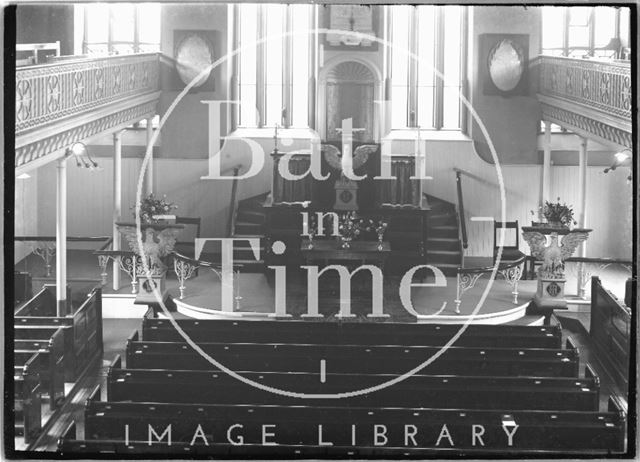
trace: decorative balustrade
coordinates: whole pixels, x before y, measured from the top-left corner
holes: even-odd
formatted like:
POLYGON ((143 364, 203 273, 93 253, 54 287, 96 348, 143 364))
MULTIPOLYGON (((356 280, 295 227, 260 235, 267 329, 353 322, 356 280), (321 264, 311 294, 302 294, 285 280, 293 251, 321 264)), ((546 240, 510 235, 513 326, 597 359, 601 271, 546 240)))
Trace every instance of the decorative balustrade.
MULTIPOLYGON (((118 251, 107 249, 101 249, 94 252, 98 259, 98 264, 101 270, 102 284, 106 285, 108 281, 108 265, 111 260, 130 277, 132 294, 138 294, 138 284, 141 279, 147 277, 141 257, 130 251, 118 251)), ((171 257, 173 261, 173 269, 177 277, 178 282, 179 298, 184 299, 186 288, 186 281, 198 274, 198 270, 202 268, 208 268, 221 278, 221 270, 218 264, 201 260, 190 258, 175 252, 171 252, 171 257)), ((234 265, 233 267, 236 278, 243 265, 234 265)), ((238 293, 236 298, 239 298, 238 293)))
MULTIPOLYGON (((465 268, 458 268, 457 273, 457 286, 455 304, 455 311, 458 315, 460 312, 459 308, 461 304, 461 299, 464 293, 474 287, 478 279, 482 276, 493 272, 495 266, 489 266, 485 267, 465 268)), ((496 274, 502 276, 512 288, 513 304, 518 304, 518 283, 522 277, 526 256, 522 256, 520 259, 510 262, 500 263, 496 274)))
POLYGON ((615 143, 621 146, 632 148, 631 129, 632 89, 630 63, 623 61, 613 61, 609 62, 561 57, 539 56, 537 63, 539 78, 538 98, 541 104, 543 119, 556 123, 581 135, 615 143))
POLYGON ((577 290, 577 296, 583 299, 587 299, 587 290, 591 281, 593 276, 601 276, 604 270, 611 267, 618 267, 624 269, 631 278, 632 274, 632 269, 633 261, 627 260, 604 258, 571 257, 565 261, 565 268, 567 273, 572 276, 575 276, 578 283, 577 290))
POLYGON ((631 97, 632 91, 630 62, 607 62, 559 57, 541 56, 538 63, 540 72, 540 94, 561 98, 596 109, 613 116, 631 119, 631 97))
POLYGON ((150 53, 82 60, 26 67, 17 69, 15 88, 16 102, 15 115, 17 136, 27 131, 39 128, 66 117, 80 114, 117 101, 124 101, 132 97, 157 91, 159 87, 159 54, 150 53))
MULTIPOLYGON (((44 277, 48 278, 52 276, 52 262, 56 253, 56 236, 17 236, 13 238, 15 242, 24 242, 30 247, 33 254, 39 257, 43 260, 45 267, 45 272, 44 277)), ((112 237, 74 237, 68 236, 66 242, 83 242, 81 243, 103 242, 98 250, 104 250, 112 244, 112 237)))

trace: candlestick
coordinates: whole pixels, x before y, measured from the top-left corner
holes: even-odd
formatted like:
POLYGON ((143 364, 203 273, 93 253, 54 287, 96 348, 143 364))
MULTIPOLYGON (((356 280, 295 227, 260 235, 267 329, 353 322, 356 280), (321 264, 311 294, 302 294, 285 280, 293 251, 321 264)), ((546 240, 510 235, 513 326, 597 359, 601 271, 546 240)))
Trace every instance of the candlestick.
POLYGON ((278 150, 278 127, 279 129, 278 123, 275 124, 274 141, 274 152, 277 152, 278 150))

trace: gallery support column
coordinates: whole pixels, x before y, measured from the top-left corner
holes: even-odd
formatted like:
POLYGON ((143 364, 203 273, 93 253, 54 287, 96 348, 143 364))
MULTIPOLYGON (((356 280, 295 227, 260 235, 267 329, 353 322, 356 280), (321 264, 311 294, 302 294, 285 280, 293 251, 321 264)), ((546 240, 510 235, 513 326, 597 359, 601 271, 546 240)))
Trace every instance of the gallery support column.
MULTIPOLYGON (((114 161, 113 178, 113 211, 112 248, 115 252, 120 250, 120 235, 116 223, 121 219, 122 198, 122 130, 113 134, 114 161)), ((116 291, 120 289, 120 279, 119 258, 113 259, 113 290, 116 291)))
POLYGON ((551 122, 547 121, 544 121, 544 129, 545 127, 543 146, 543 162, 541 184, 541 189, 539 203, 540 207, 544 207, 544 202, 550 198, 551 161, 551 122))
MULTIPOLYGON (((587 204, 587 169, 588 163, 587 138, 581 137, 580 140, 579 163, 579 206, 578 227, 581 228, 586 228, 587 204)), ((583 298, 585 297, 584 285, 587 281, 584 281, 584 266, 581 262, 579 266, 577 282, 578 285, 577 290, 578 295, 583 298)), ((581 257, 586 257, 586 241, 580 244, 578 256, 581 257)))
MULTIPOLYGON (((147 164, 145 175, 145 195, 147 196, 153 193, 154 171, 154 167, 153 148, 151 145, 151 155, 147 164)), ((148 117, 146 120, 146 147, 148 150, 151 144, 151 140, 153 135, 152 117, 148 117)))
POLYGON ((57 161, 57 183, 56 206, 56 312, 58 317, 67 315, 67 220, 67 185, 66 162, 67 158, 66 155, 57 161))

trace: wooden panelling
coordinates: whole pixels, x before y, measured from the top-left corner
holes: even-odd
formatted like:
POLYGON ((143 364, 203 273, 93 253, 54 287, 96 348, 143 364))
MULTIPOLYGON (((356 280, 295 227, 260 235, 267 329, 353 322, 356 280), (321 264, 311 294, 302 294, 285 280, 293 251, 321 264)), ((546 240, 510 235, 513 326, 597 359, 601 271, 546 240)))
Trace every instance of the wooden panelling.
MULTIPOLYGON (((38 182, 37 171, 30 172, 31 178, 15 180, 14 215, 14 230, 15 236, 38 235, 38 210, 36 206, 38 195, 38 182)), ((18 262, 31 252, 30 245, 20 242, 15 244, 14 249, 14 263, 18 262)), ((20 268, 15 269, 20 271, 20 268)))

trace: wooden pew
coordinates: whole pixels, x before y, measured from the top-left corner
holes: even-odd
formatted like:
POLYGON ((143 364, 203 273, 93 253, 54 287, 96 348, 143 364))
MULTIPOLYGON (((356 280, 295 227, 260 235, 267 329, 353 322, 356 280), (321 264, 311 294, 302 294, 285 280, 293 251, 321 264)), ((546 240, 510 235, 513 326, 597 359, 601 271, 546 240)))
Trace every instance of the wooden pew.
MULTIPOLYGON (((31 297, 15 312, 15 316, 56 316, 57 311, 56 292, 56 286, 51 284, 45 284, 36 294, 31 297)), ((70 300, 71 296, 70 288, 67 286, 67 299, 70 300)))
MULTIPOLYGON (((419 345, 432 346, 445 345, 459 330, 461 326, 411 323, 371 323, 288 321, 284 323, 280 321, 191 320, 182 319, 176 322, 195 342, 240 343, 308 343, 310 339, 322 339, 323 343, 338 345, 419 345)), ((560 326, 478 325, 469 325, 460 338, 455 342, 455 346, 507 347, 522 348, 562 348, 562 334, 560 326)), ((143 322, 142 339, 146 341, 184 341, 183 337, 174 328, 170 320, 144 317, 143 322)))
POLYGON ((25 443, 29 444, 39 435, 42 428, 41 423, 42 414, 41 405, 41 396, 42 390, 40 382, 40 378, 33 364, 38 362, 37 355, 34 355, 21 366, 14 367, 14 437, 24 437, 25 443))
MULTIPOLYGON (((122 455, 145 459, 150 455, 158 455, 162 457, 190 458, 231 459, 245 460, 250 459, 370 459, 389 459, 393 460, 402 458, 413 459, 451 459, 464 457, 479 458, 502 458, 512 456, 529 456, 547 458, 557 457, 558 451, 525 450, 512 451, 478 448, 469 449, 449 448, 439 448, 391 447, 387 446, 367 447, 363 446, 351 447, 334 446, 288 445, 266 446, 259 444, 234 445, 227 443, 212 443, 208 446, 204 445, 173 442, 171 446, 158 443, 149 446, 148 441, 130 441, 126 444, 121 440, 76 440, 62 438, 59 443, 58 450, 63 457, 75 454, 104 454, 104 458, 122 455)), ((564 456, 575 456, 597 454, 610 454, 610 451, 587 451, 576 449, 561 451, 564 456)))
MULTIPOLYGON (((423 346, 376 346, 309 344, 198 343, 198 346, 213 358, 232 370, 317 372, 321 360, 325 361, 329 370, 335 373, 357 372, 368 373, 403 373, 414 368, 438 352, 441 347, 423 346)), ((579 373, 579 352, 569 338, 566 350, 549 349, 458 347, 451 347, 435 361, 424 369, 424 373, 436 374, 489 375, 567 377, 577 377, 579 373)), ((134 332, 127 341, 126 352, 126 366, 131 369, 149 369, 168 368, 200 370, 216 370, 214 366, 186 343, 174 342, 138 342, 138 333, 134 332)))
POLYGON ((72 314, 62 317, 57 317, 50 314, 50 305, 45 302, 47 298, 45 288, 28 303, 20 309, 15 318, 16 334, 16 339, 45 339, 31 336, 25 331, 18 332, 18 329, 53 326, 63 328, 64 336, 65 366, 65 380, 69 382, 75 381, 91 362, 102 355, 103 344, 102 339, 102 321, 101 288, 95 288, 87 298, 72 314))
POLYGON ((30 369, 40 376, 41 390, 48 396, 50 409, 54 411, 65 397, 64 384, 64 369, 62 364, 63 356, 53 348, 49 347, 45 349, 31 350, 14 350, 14 367, 19 368, 24 367, 29 361, 30 365, 30 369))
MULTIPOLYGON (((467 409, 406 408, 319 406, 288 406, 220 405, 99 401, 100 391, 98 386, 88 401, 85 411, 85 440, 116 440, 125 438, 125 431, 131 441, 148 440, 150 425, 158 435, 171 424, 172 443, 190 443, 197 428, 201 424, 207 442, 224 442, 230 425, 241 424, 235 434, 242 434, 246 444, 261 444, 261 426, 266 423, 275 426, 279 445, 312 445, 318 442, 318 425, 323 425, 323 440, 332 442, 334 446, 353 446, 351 425, 357 425, 357 445, 373 444, 373 425, 382 424, 386 427, 389 446, 404 446, 405 425, 415 426, 419 433, 420 446, 432 446, 445 423, 457 448, 473 449, 470 430, 473 425, 482 425, 484 448, 510 450, 509 441, 503 428, 518 425, 512 441, 514 450, 576 450, 605 452, 609 450, 622 451, 624 447, 626 417, 612 397, 609 412, 473 410, 467 409)), ((204 444, 202 437, 196 441, 204 444)))
POLYGON ((60 330, 60 326, 42 325, 14 325, 14 333, 16 340, 24 340, 47 341, 60 330))
MULTIPOLYGON (((448 407, 476 409, 508 409, 569 410, 594 411, 598 409, 599 380, 588 364, 585 379, 567 378, 549 378, 436 375, 415 375, 390 387, 367 394, 342 399, 323 399, 321 403, 329 405, 337 403, 346 406, 414 406, 435 407, 446 403, 448 407)), ((170 370, 120 369, 121 361, 118 356, 108 371, 107 384, 108 399, 112 401, 148 401, 186 403, 194 402, 224 404, 294 404, 318 403, 313 398, 295 399, 261 390, 240 381, 223 372, 184 370, 170 370)), ((321 384, 319 373, 237 372, 244 377, 266 386, 310 394, 342 393, 369 388, 398 377, 392 374, 326 374, 326 382, 321 384)))
POLYGON ((618 385, 624 390, 628 390, 629 374, 630 367, 631 333, 634 327, 632 320, 631 308, 626 306, 621 302, 608 290, 604 288, 599 278, 594 275, 591 286, 591 311, 590 334, 596 347, 596 352, 618 385))

